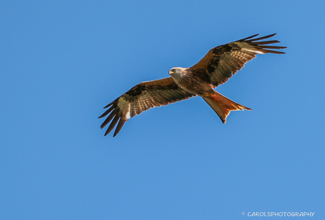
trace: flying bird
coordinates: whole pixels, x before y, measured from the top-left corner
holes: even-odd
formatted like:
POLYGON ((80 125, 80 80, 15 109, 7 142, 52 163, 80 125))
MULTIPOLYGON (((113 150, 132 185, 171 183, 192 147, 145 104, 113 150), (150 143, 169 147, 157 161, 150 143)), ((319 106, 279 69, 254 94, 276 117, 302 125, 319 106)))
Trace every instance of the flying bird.
POLYGON ((277 40, 263 40, 273 37, 277 33, 261 37, 255 38, 258 34, 213 48, 196 64, 190 68, 176 67, 170 69, 169 73, 170 77, 157 80, 143 82, 135 86, 103 108, 108 108, 99 118, 107 117, 100 127, 103 128, 110 123, 105 135, 111 132, 117 123, 117 126, 113 136, 115 137, 120 131, 126 121, 135 116, 151 108, 169 104, 196 96, 202 97, 218 115, 224 124, 230 111, 243 110, 252 110, 227 98, 213 89, 226 82, 249 61, 256 57, 257 54, 264 54, 268 53, 279 54, 285 54, 277 49, 284 49, 287 47, 281 46, 270 46, 270 44, 279 43, 277 40))

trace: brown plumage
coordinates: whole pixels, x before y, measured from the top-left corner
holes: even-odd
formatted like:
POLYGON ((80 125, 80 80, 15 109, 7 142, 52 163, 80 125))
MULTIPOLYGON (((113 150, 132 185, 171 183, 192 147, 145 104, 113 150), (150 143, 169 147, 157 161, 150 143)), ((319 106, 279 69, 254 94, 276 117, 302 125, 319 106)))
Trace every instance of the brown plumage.
POLYGON ((130 118, 142 113, 142 112, 154 107, 158 107, 162 105, 167 105, 171 103, 192 97, 197 95, 187 92, 179 87, 171 77, 163 79, 145 82, 140 83, 103 108, 111 107, 103 113, 99 118, 105 117, 110 114, 102 124, 101 128, 105 127, 109 122, 113 119, 112 123, 110 125, 105 134, 106 135, 111 132, 111 131, 117 123, 118 120, 120 119, 119 123, 115 131, 114 136, 119 132, 126 121, 130 118), (121 102, 121 106, 125 106, 124 102, 129 103, 127 108, 129 109, 128 113, 123 113, 123 109, 121 109, 118 105, 119 100, 121 102))
POLYGON ((181 67, 172 68, 169 72, 171 77, 153 81, 143 82, 137 85, 109 104, 104 108, 108 108, 99 118, 105 117, 110 114, 101 125, 101 129, 111 122, 105 134, 106 136, 117 125, 114 136, 118 134, 126 121, 130 118, 151 108, 172 103, 195 96, 201 96, 219 116, 224 124, 230 111, 241 110, 251 110, 251 109, 234 102, 215 91, 212 89, 224 83, 233 75, 245 65, 245 63, 255 58, 257 54, 273 53, 276 54, 284 54, 284 52, 274 50, 287 48, 282 46, 269 46, 267 45, 280 42, 276 40, 268 41, 260 41, 276 35, 274 34, 254 39, 258 34, 252 36, 213 48, 196 64, 189 68, 179 68, 181 67))
POLYGON ((246 38, 233 42, 216 47, 212 49, 196 64, 190 68, 192 71, 205 76, 206 81, 211 84, 215 87, 226 82, 233 75, 239 70, 249 61, 256 57, 257 54, 273 53, 276 54, 284 54, 284 52, 278 51, 273 50, 276 49, 282 49, 287 48, 282 46, 266 46, 269 44, 278 43, 280 42, 276 40, 270 41, 258 41, 268 38, 272 37, 277 34, 275 34, 253 39, 257 34, 246 38))

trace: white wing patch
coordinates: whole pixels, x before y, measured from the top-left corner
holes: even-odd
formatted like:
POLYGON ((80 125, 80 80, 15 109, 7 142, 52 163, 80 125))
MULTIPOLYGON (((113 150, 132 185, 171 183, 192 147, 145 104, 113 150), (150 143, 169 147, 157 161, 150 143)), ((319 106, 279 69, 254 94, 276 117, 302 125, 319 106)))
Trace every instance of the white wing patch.
POLYGON ((117 106, 121 109, 122 113, 123 116, 121 117, 125 117, 127 120, 130 119, 130 102, 129 102, 123 99, 125 98, 121 97, 118 101, 118 102, 117 106))
POLYGON ((243 50, 255 53, 261 54, 265 54, 265 52, 259 51, 261 50, 247 48, 242 48, 242 50, 243 50))
POLYGON ((234 44, 237 44, 240 48, 241 46, 241 50, 242 50, 255 53, 261 54, 265 54, 265 52, 263 52, 257 49, 253 46, 252 46, 246 42, 237 42, 234 44))

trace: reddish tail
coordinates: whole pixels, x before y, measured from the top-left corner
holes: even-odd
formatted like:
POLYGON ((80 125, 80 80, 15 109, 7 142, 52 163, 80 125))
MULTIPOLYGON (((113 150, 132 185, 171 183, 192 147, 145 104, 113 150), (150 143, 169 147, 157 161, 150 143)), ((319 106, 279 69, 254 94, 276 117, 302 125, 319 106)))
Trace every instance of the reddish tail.
POLYGON ((246 109, 247 110, 253 110, 230 100, 219 93, 215 91, 214 92, 214 93, 207 95, 209 96, 203 97, 203 98, 218 115, 224 124, 226 121, 226 119, 230 112, 231 111, 242 110, 246 109))

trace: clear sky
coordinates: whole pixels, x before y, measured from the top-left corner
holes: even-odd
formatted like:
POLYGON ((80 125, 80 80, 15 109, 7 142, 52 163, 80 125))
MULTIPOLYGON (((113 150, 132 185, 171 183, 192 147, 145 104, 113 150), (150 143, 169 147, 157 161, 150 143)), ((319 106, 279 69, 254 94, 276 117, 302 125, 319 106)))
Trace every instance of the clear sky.
POLYGON ((325 1, 204 1, 167 0, 161 1, 36 1, 1 0, 0 7, 0 91, 1 97, 0 120, 1 141, 0 156, 0 219, 31 219, 35 220, 66 219, 108 219, 112 220, 193 219, 249 219, 248 212, 315 212, 314 216, 301 219, 325 219, 325 164, 324 67, 325 1), (285 55, 259 55, 225 84, 217 88, 220 93, 254 111, 231 112, 226 124, 222 124, 215 112, 199 97, 151 110, 129 120, 114 139, 110 133, 107 137, 99 127, 103 120, 97 118, 103 111, 104 106, 140 82, 168 77, 168 70, 174 66, 191 67, 213 47, 249 36, 258 33, 262 35, 278 33, 274 38, 287 47, 285 55))

